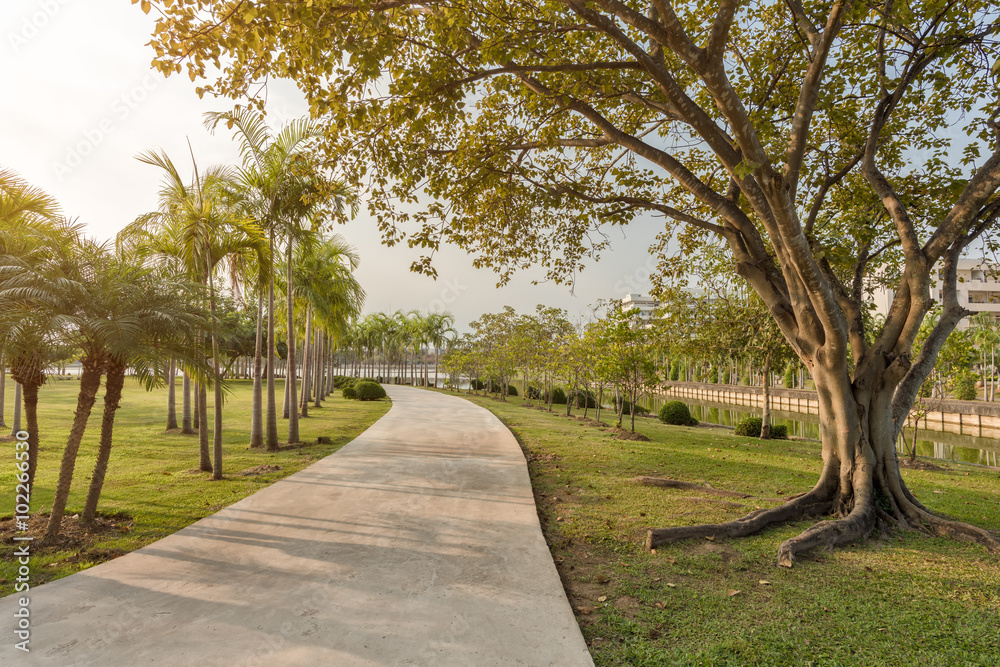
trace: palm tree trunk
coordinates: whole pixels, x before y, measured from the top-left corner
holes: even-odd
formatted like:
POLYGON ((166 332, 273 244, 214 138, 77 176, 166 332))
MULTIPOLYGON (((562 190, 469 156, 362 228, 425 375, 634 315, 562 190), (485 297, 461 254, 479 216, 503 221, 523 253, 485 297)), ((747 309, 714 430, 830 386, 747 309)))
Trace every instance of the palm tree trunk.
POLYGON ((92 523, 96 517, 97 508, 107 470, 112 444, 113 429, 116 411, 119 407, 125 376, 125 367, 123 363, 112 362, 108 367, 104 401, 104 408, 98 453, 81 520, 86 524, 92 523))
POLYGON ((59 534, 72 482, 76 459, 90 413, 100 386, 102 371, 102 365, 96 360, 84 357, 76 412, 62 460, 51 512, 43 540, 49 542, 59 534))
POLYGON ((202 421, 201 417, 204 408, 201 402, 200 397, 202 386, 201 381, 195 381, 195 391, 196 397, 193 410, 193 429, 200 429, 202 421))
POLYGON ((763 383, 763 400, 762 421, 760 439, 770 439, 770 381, 771 359, 770 351, 766 356, 762 381, 763 383))
POLYGON ((182 413, 182 425, 181 430, 182 434, 195 434, 192 424, 192 408, 191 385, 191 380, 189 371, 185 368, 183 372, 182 389, 183 398, 182 413))
POLYGON ((255 351, 253 365, 253 385, 252 408, 250 435, 250 448, 264 448, 262 404, 262 339, 263 317, 263 295, 261 291, 258 295, 258 301, 255 340, 255 351))
POLYGON ((211 337, 214 389, 213 455, 214 462, 213 471, 213 479, 221 480, 223 476, 222 465, 222 379, 219 366, 217 336, 216 311, 216 296, 213 277, 210 272, 209 277, 210 301, 210 309, 212 318, 211 337))
POLYGON ((167 430, 173 430, 178 429, 176 411, 176 390, 175 386, 176 364, 175 360, 171 358, 168 364, 167 374, 168 402, 167 430))
POLYGON ((207 419, 204 415, 207 415, 207 388, 203 382, 197 382, 198 406, 198 411, 202 416, 198 424, 199 434, 200 470, 206 472, 213 472, 210 454, 207 419))
POLYGON ((308 417, 309 403, 311 399, 310 395, 311 385, 311 356, 315 354, 311 340, 312 312, 311 304, 307 304, 307 308, 302 361, 302 383, 300 407, 302 417, 308 417))
POLYGON ((324 337, 321 330, 317 329, 314 335, 316 352, 315 353, 313 388, 314 402, 314 408, 322 408, 321 404, 322 382, 324 377, 325 361, 324 337))
POLYGON ((286 289, 287 293, 287 329, 289 334, 288 363, 289 418, 288 431, 288 445, 300 443, 297 404, 297 385, 295 347, 294 343, 295 335, 293 304, 293 296, 294 292, 293 283, 292 260, 293 240, 290 233, 289 236, 286 261, 287 265, 286 289))
POLYGON ((22 384, 15 382, 15 386, 14 403, 12 425, 10 436, 15 436, 21 429, 21 417, 22 395, 22 384))
POLYGON ((0 353, 0 428, 6 428, 5 415, 5 396, 6 370, 3 355, 4 354, 0 353))
MULTIPOLYGON (((274 306, 274 279, 272 270, 269 280, 268 295, 267 363, 267 402, 266 425, 266 451, 279 451, 277 423, 275 375, 276 366, 274 306)), ((272 230, 269 234, 269 244, 273 258, 274 242, 274 235, 272 230)))

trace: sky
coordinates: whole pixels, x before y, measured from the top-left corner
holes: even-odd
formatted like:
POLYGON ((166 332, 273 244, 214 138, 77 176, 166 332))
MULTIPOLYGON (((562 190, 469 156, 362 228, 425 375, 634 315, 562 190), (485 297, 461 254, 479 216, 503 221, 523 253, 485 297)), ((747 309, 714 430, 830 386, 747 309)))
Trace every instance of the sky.
MULTIPOLYGON (((155 209, 159 170, 136 161, 135 155, 148 150, 164 151, 179 165, 190 165, 188 141, 199 166, 239 163, 237 147, 225 129, 213 136, 203 126, 203 112, 230 110, 231 100, 199 100, 187 75, 165 78, 151 69, 152 50, 146 46, 155 21, 127 0, 4 0, 0 14, 0 65, 4 91, 0 99, 0 168, 11 170, 58 199, 65 214, 84 224, 88 235, 105 241, 142 213, 155 209)), ((565 309, 572 319, 589 317, 591 304, 631 293, 649 293, 652 263, 647 250, 662 224, 649 220, 612 232, 613 248, 580 274, 574 287, 531 281, 544 279, 542 271, 520 273, 509 285, 498 289, 495 274, 472 267, 471 258, 458 248, 447 247, 436 255, 437 280, 408 272, 418 250, 382 246, 374 221, 362 215, 338 230, 360 251, 362 263, 356 275, 367 293, 366 312, 409 310, 452 312, 460 331, 485 312, 497 312, 507 304, 520 312, 533 311, 537 303, 565 309)), ((307 107, 293 83, 276 81, 268 87, 268 116, 273 127, 307 113, 307 107)))

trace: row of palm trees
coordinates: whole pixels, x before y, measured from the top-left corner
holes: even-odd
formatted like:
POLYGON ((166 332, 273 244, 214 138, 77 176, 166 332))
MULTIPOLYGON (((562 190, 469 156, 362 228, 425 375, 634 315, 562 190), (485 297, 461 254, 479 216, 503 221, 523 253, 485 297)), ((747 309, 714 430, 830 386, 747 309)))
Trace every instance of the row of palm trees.
POLYGON ((390 314, 381 312, 370 314, 355 324, 345 336, 343 348, 347 354, 345 361, 349 374, 383 378, 425 386, 430 384, 430 355, 433 350, 434 358, 434 387, 438 384, 438 358, 442 349, 450 345, 456 334, 453 315, 446 312, 423 313, 415 310, 409 312, 397 311, 390 314))
MULTIPOLYGON (((96 465, 106 467, 113 419, 128 368, 151 386, 166 379, 169 385, 168 426, 176 426, 175 368, 183 371, 184 411, 182 432, 193 433, 190 392, 194 389, 201 468, 222 479, 223 379, 220 364, 220 307, 224 300, 256 303, 251 446, 279 449, 275 390, 276 346, 280 336, 287 342, 286 412, 289 444, 299 442, 298 419, 330 391, 334 355, 363 306, 364 292, 352 274, 359 264, 357 252, 339 236, 323 233, 327 222, 344 211, 352 199, 344 186, 326 175, 306 151, 317 130, 309 120, 295 121, 274 135, 257 112, 241 110, 207 116, 211 130, 221 123, 235 130, 243 158, 242 166, 201 169, 191 155, 192 178, 185 179, 175 162, 163 152, 147 151, 137 159, 163 172, 157 209, 136 219, 119 234, 113 247, 84 239, 80 227, 67 222, 52 199, 9 172, 0 173, 0 346, 19 388, 23 388, 29 445, 28 483, 34 480, 38 452, 37 397, 48 367, 72 357, 82 362, 79 404, 65 451, 46 538, 58 534, 79 445, 103 375, 107 375, 105 401, 108 453, 102 448, 96 465), (212 448, 208 438, 207 390, 215 392, 212 448), (301 393, 296 380, 301 368, 301 393)), ((89 500, 83 519, 93 521, 94 510, 89 500)), ((95 470, 92 481, 101 484, 104 470, 95 470)))

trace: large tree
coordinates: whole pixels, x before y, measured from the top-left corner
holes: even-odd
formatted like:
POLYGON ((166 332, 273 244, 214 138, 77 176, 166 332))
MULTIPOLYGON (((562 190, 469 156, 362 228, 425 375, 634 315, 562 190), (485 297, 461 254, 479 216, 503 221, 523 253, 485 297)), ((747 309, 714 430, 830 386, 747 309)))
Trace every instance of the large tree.
POLYGON ((900 475, 893 443, 940 346, 964 313, 956 298, 955 261, 1000 218, 1000 150, 997 12, 989 0, 879 2, 777 0, 674 4, 667 1, 567 0, 532 3, 387 0, 358 4, 318 0, 276 3, 178 0, 159 3, 155 65, 166 73, 187 69, 193 79, 219 73, 201 91, 243 97, 268 76, 293 77, 328 124, 324 147, 346 172, 370 178, 370 203, 390 243, 401 239, 408 222, 417 223, 409 242, 431 248, 443 241, 457 241, 505 275, 517 267, 541 263, 557 278, 568 279, 605 242, 600 227, 658 213, 688 252, 713 235, 727 242, 734 269, 762 298, 789 343, 815 379, 820 403, 823 464, 819 480, 809 492, 786 504, 717 526, 652 530, 647 544, 700 535, 745 535, 803 515, 836 515, 779 546, 779 563, 788 566, 803 549, 853 542, 870 534, 880 521, 1000 547, 990 532, 941 518, 917 502, 900 475), (868 332, 864 284, 874 277, 891 285, 894 299, 883 324, 868 332), (913 341, 932 302, 928 289, 938 273, 944 280, 944 312, 919 355, 912 354, 913 341), (431 204, 415 215, 411 203, 420 195, 431 204))

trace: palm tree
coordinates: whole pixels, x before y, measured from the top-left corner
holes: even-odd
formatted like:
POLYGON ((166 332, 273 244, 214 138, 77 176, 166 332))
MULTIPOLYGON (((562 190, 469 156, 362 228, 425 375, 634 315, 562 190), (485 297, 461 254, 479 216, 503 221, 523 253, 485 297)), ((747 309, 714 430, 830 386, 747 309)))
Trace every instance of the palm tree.
POLYGON ((306 304, 306 343, 303 364, 303 396, 302 415, 306 416, 308 412, 309 379, 307 371, 311 365, 310 353, 315 356, 315 352, 308 342, 312 334, 314 313, 325 331, 340 333, 346 329, 349 322, 359 315, 364 301, 364 291, 351 273, 359 266, 360 259, 355 248, 339 235, 334 235, 306 246, 300 246, 292 272, 293 280, 292 293, 306 304))
POLYGON ((23 401, 28 438, 28 485, 32 484, 37 466, 39 434, 37 419, 38 390, 44 381, 44 370, 49 364, 66 356, 66 347, 58 340, 68 305, 54 286, 72 275, 74 266, 72 250, 80 233, 79 227, 62 220, 54 199, 9 171, 0 170, 0 345, 10 366, 11 376, 16 383, 15 428, 19 429, 19 410, 23 401))
MULTIPOLYGON (((238 177, 248 212, 266 233, 271 256, 275 258, 277 238, 284 233, 290 253, 293 238, 300 220, 303 183, 295 166, 300 160, 311 139, 319 135, 317 125, 306 118, 287 123, 276 136, 267 126, 262 115, 249 109, 237 109, 231 112, 205 114, 206 126, 213 131, 221 121, 236 129, 243 162, 238 177)), ((265 438, 267 451, 278 450, 277 419, 274 373, 276 359, 274 270, 271 264, 267 273, 268 307, 267 338, 267 394, 266 433, 262 433, 262 332, 263 290, 258 297, 258 319, 254 369, 254 390, 251 423, 251 447, 263 446, 265 438)), ((289 323, 289 378, 294 379, 294 327, 289 323)), ((297 422, 292 421, 289 427, 291 437, 294 423, 295 437, 297 441, 297 422)))
POLYGON ((449 339, 448 334, 456 335, 457 331, 453 328, 454 322, 454 318, 452 314, 447 312, 441 313, 432 313, 428 314, 426 319, 427 325, 427 333, 428 341, 434 346, 435 356, 435 371, 434 386, 438 387, 438 362, 441 347, 445 345, 449 339))
MULTIPOLYGON (((183 179, 171 159, 164 153, 148 151, 137 156, 141 162, 160 168, 165 174, 159 197, 159 210, 141 216, 119 235, 119 242, 131 243, 140 253, 162 255, 175 258, 184 266, 190 279, 207 286, 212 323, 210 339, 214 396, 213 464, 211 468, 214 479, 222 479, 222 381, 219 364, 219 351, 216 324, 217 300, 216 273, 221 264, 238 256, 256 256, 257 266, 266 266, 270 261, 265 240, 259 228, 242 216, 233 195, 234 190, 232 172, 222 167, 209 168, 202 176, 192 155, 194 181, 189 184, 183 179)), ((199 401, 201 410, 199 436, 204 468, 207 445, 207 424, 205 384, 201 383, 199 401)))
MULTIPOLYGON (((104 352, 107 363, 107 377, 99 447, 81 521, 89 524, 95 517, 112 449, 115 415, 120 403, 127 368, 132 368, 148 390, 161 382, 159 374, 165 358, 169 357, 172 369, 174 361, 180 360, 204 374, 208 369, 198 357, 192 355, 189 343, 194 332, 209 328, 208 318, 198 311, 197 303, 203 299, 197 284, 163 273, 140 267, 134 258, 120 258, 120 271, 114 275, 100 305, 104 315, 98 325, 103 333, 104 352)), ((174 376, 169 371, 165 381, 174 382, 174 376)))

